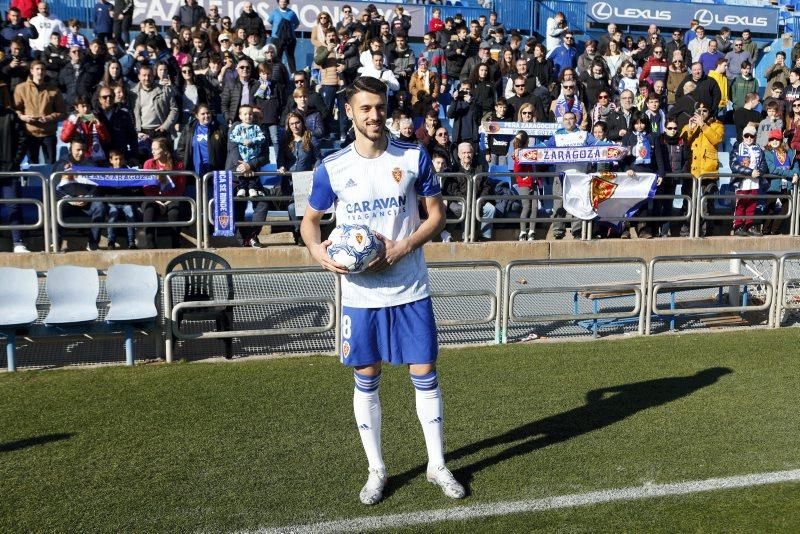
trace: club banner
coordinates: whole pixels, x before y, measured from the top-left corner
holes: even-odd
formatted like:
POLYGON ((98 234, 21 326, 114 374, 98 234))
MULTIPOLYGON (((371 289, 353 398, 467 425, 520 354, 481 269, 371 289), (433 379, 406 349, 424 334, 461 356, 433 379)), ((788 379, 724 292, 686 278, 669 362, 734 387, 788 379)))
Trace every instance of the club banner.
POLYGON ((489 135, 516 135, 519 131, 524 130, 529 136, 536 137, 551 137, 561 126, 557 123, 542 123, 538 122, 534 123, 526 122, 507 122, 486 121, 482 125, 484 131, 489 135))
POLYGON ((531 148, 519 151, 519 163, 557 164, 564 163, 593 162, 617 162, 628 154, 628 148, 617 145, 596 145, 592 146, 558 147, 552 148, 531 148))
POLYGON ((624 218, 631 217, 638 209, 641 203, 653 197, 657 186, 656 174, 650 173, 638 173, 633 176, 629 176, 625 173, 606 172, 589 174, 577 173, 568 173, 564 174, 563 191, 563 203, 565 210, 577 218, 585 220, 610 218, 624 218))
POLYGON ((140 174, 132 171, 139 171, 134 168, 118 169, 121 171, 127 171, 127 174, 108 174, 115 169, 104 167, 99 167, 74 165, 70 169, 77 172, 99 173, 97 174, 79 175, 81 174, 72 175, 76 182, 91 185, 116 188, 129 187, 138 187, 158 185, 158 175, 140 174))
POLYGON ((213 176, 214 211, 213 216, 215 237, 233 237, 235 234, 235 228, 233 206, 234 201, 233 188, 233 173, 230 171, 214 171, 213 176))

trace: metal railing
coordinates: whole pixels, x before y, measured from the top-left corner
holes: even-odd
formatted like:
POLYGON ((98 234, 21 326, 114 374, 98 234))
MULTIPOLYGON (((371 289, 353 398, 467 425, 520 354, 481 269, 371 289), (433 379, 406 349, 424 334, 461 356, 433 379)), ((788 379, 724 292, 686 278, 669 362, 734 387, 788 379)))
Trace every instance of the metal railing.
POLYGON ((460 216, 455 219, 446 219, 446 224, 457 224, 464 223, 464 230, 462 236, 462 242, 469 242, 469 225, 471 220, 472 210, 471 196, 472 192, 471 188, 473 183, 471 176, 461 173, 436 173, 435 177, 439 179, 440 185, 449 179, 463 179, 466 186, 466 192, 464 197, 448 195, 443 197, 444 202, 456 202, 461 204, 462 208, 460 216))
MULTIPOLYGON (((214 199, 209 197, 209 181, 213 179, 213 171, 202 176, 202 197, 201 201, 205 211, 204 216, 202 244, 203 248, 209 248, 211 234, 209 227, 213 228, 214 199)), ((287 219, 278 222, 258 221, 233 221, 237 227, 257 227, 278 225, 279 226, 301 226, 303 214, 296 214, 294 219, 289 218, 288 210, 268 210, 267 216, 278 214, 285 215, 287 219)), ((295 202, 294 195, 266 195, 255 197, 233 197, 234 202, 266 202, 284 203, 288 205, 295 202)), ((272 171, 251 172, 252 176, 271 176, 280 178, 291 177, 291 173, 283 173, 272 171)), ((323 217, 321 224, 331 224, 335 222, 335 213, 329 217, 323 217)), ((233 172, 234 177, 240 176, 245 173, 239 173, 233 172)), ((280 188, 280 182, 274 187, 280 188)))
MULTIPOLYGON (((190 171, 172 170, 165 171, 149 170, 130 170, 104 169, 95 171, 61 171, 52 173, 49 182, 49 198, 55 200, 59 180, 63 176, 131 175, 164 176, 185 176, 194 178, 196 186, 196 197, 186 196, 106 196, 64 197, 51 203, 52 245, 54 252, 60 252, 59 227, 78 229, 103 228, 180 228, 194 225, 197 235, 196 247, 201 248, 202 220, 199 212, 202 208, 200 202, 202 193, 196 175, 190 171), (165 202, 180 202, 187 203, 190 208, 190 220, 173 222, 163 221, 143 222, 139 221, 119 222, 90 222, 86 223, 68 222, 63 220, 61 206, 77 201, 90 203, 95 202, 107 204, 123 202, 132 202, 143 203, 160 201, 165 202)), ((119 187, 126 187, 123 183, 119 187)))
MULTIPOLYGON (((50 190, 48 186, 48 179, 40 173, 36 172, 18 171, 20 172, 0 172, 0 180, 5 179, 34 178, 38 179, 42 185, 42 200, 22 197, 15 199, 0 199, 0 204, 7 205, 32 205, 36 206, 38 218, 36 224, 8 224, 4 225, 0 224, 0 230, 17 230, 22 231, 43 229, 44 245, 46 251, 50 251, 50 190)), ((22 212, 20 216, 22 219, 22 212)))
POLYGON ((428 263, 429 270, 460 269, 469 269, 488 268, 494 270, 496 275, 494 292, 487 289, 463 289, 448 291, 431 291, 432 299, 483 297, 489 298, 490 303, 489 311, 483 318, 469 319, 459 319, 437 320, 437 326, 476 326, 495 323, 495 343, 500 343, 501 320, 500 305, 502 297, 502 267, 497 261, 450 261, 448 262, 432 262, 428 263))
POLYGON ((504 286, 503 318, 501 330, 501 343, 508 343, 508 331, 511 323, 528 323, 562 321, 592 321, 592 333, 596 338, 599 321, 626 319, 636 319, 639 334, 644 333, 645 312, 646 308, 645 301, 647 282, 647 265, 642 258, 596 258, 590 259, 538 260, 517 260, 508 263, 505 269, 504 286), (605 264, 624 264, 637 267, 640 277, 640 281, 625 281, 611 284, 605 283, 579 284, 544 287, 529 287, 512 290, 511 278, 516 267, 555 266, 584 266, 605 264), (564 294, 573 293, 573 313, 557 314, 515 315, 514 304, 517 297, 523 295, 548 294, 564 294), (581 293, 594 293, 607 292, 611 290, 628 293, 636 299, 633 308, 628 311, 601 312, 595 307, 593 313, 578 313, 577 296, 581 293))
POLYGON ((203 270, 179 270, 168 273, 164 278, 163 292, 164 298, 165 342, 166 362, 172 362, 174 353, 172 338, 183 340, 212 339, 264 336, 320 333, 335 330, 335 339, 339 339, 340 322, 337 311, 340 307, 341 282, 338 276, 334 276, 334 297, 308 296, 296 296, 222 299, 195 301, 187 301, 173 304, 172 293, 173 281, 179 278, 258 275, 310 273, 329 273, 320 267, 299 267, 203 270), (271 328, 253 329, 194 333, 183 333, 177 325, 178 314, 181 310, 262 305, 309 304, 326 304, 331 316, 324 325, 312 327, 280 328, 271 328))
POLYGON ((787 263, 794 260, 800 260, 800 252, 789 252, 782 255, 779 262, 777 290, 778 294, 776 300, 774 323, 775 327, 780 327, 782 322, 784 311, 800 309, 800 301, 795 301, 787 302, 787 298, 789 294, 789 287, 793 285, 800 285, 800 278, 796 277, 787 277, 787 263))
POLYGON ((775 317, 773 312, 779 269, 778 257, 768 253, 731 253, 727 254, 693 255, 687 256, 661 256, 653 258, 649 263, 647 286, 648 301, 647 306, 647 318, 645 326, 645 336, 651 333, 653 315, 669 317, 672 322, 676 316, 710 313, 740 313, 760 311, 768 311, 768 326, 773 327, 775 317), (686 307, 676 308, 674 296, 671 297, 670 308, 659 308, 657 302, 658 295, 665 289, 674 295, 675 291, 718 288, 721 294, 722 288, 729 288, 728 305, 723 305, 718 301, 715 307, 686 307), (707 263, 721 261, 729 261, 730 265, 728 274, 734 276, 724 276, 720 273, 710 272, 706 277, 702 273, 670 279, 658 278, 656 273, 658 264, 673 262, 679 262, 684 265, 688 263, 707 263), (769 279, 763 276, 751 276, 740 274, 741 262, 749 260, 765 261, 772 265, 769 279), (750 304, 743 298, 741 304, 735 304, 740 301, 739 287, 757 285, 764 287, 764 301, 760 304, 750 304))

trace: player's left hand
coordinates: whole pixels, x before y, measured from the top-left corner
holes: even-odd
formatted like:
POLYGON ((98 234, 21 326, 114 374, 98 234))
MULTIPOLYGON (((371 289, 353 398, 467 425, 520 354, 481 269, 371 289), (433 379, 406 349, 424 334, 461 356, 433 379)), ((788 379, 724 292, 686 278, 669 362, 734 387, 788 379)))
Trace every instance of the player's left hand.
POLYGON ((391 240, 376 232, 375 234, 378 239, 383 242, 384 246, 378 257, 370 263, 367 270, 373 272, 379 272, 389 268, 398 262, 411 251, 407 241, 406 240, 396 241, 391 240))

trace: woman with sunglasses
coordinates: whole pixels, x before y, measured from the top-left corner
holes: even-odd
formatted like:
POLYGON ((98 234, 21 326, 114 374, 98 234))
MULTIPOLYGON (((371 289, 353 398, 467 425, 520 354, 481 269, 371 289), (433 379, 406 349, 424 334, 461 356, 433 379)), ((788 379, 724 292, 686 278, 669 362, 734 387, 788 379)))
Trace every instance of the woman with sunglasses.
POLYGON ((209 100, 209 94, 212 89, 206 85, 204 77, 196 77, 194 70, 191 63, 187 63, 181 67, 181 72, 176 85, 180 116, 179 123, 175 128, 180 128, 187 124, 194 113, 199 104, 207 104, 209 100))
POLYGON ((335 29, 332 23, 331 15, 325 11, 322 11, 317 15, 316 22, 311 31, 311 35, 310 39, 314 49, 325 46, 326 44, 325 36, 328 29, 333 28, 335 29))
POLYGON ((612 97, 612 92, 608 89, 600 91, 597 97, 597 102, 591 110, 590 113, 590 120, 592 125, 593 125, 601 121, 607 124, 608 122, 609 115, 618 111, 617 106, 612 97))
POLYGON ((668 68, 666 84, 667 102, 670 106, 674 104, 677 98, 676 94, 686 76, 687 76, 688 70, 684 63, 684 61, 680 59, 674 59, 668 68))

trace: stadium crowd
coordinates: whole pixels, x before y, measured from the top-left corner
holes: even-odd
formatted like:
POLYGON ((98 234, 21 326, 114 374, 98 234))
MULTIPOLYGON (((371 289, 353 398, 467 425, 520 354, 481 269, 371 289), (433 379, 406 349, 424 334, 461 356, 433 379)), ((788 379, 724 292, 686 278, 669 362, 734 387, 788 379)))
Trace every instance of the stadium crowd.
MULTIPOLYGON (((313 64, 297 64, 298 18, 287 0, 280 0, 265 21, 248 2, 238 17, 186 0, 163 33, 151 18, 141 22, 138 34, 131 40, 132 0, 99 1, 94 8, 93 40, 81 34, 86 21, 56 19, 49 14, 47 2, 13 1, 0 35, 0 119, 0 135, 7 140, 0 154, 3 172, 19 170, 22 159, 54 165, 53 171, 66 171, 77 166, 191 171, 200 176, 214 170, 237 171, 236 196, 253 198, 253 222, 264 222, 271 206, 268 196, 292 194, 290 173, 313 170, 325 151, 352 142, 353 132, 345 111, 344 90, 358 76, 372 76, 387 83, 390 99, 388 130, 400 140, 425 146, 436 171, 471 174, 504 168, 518 173, 575 170, 658 174, 658 194, 675 194, 676 186, 691 187, 691 180, 666 180, 668 173, 690 173, 710 193, 717 182, 702 175, 718 171, 725 125, 736 125, 736 142, 729 152, 737 201, 734 233, 741 236, 782 233, 780 219, 760 224, 754 215, 786 213, 789 204, 778 199, 797 182, 800 166, 795 156, 800 142, 800 43, 789 54, 779 52, 762 81, 753 76, 760 51, 747 30, 734 37, 726 27, 712 36, 694 20, 686 31, 675 29, 665 36, 654 23, 642 37, 626 36, 612 23, 602 37, 579 44, 562 12, 548 20, 544 43, 507 30, 494 12, 471 21, 459 16, 442 19, 437 8, 429 21, 412 20, 401 4, 385 17, 372 4, 357 15, 349 5, 342 8, 340 21, 321 11, 312 30, 313 64), (519 160, 519 150, 537 143, 543 146, 589 145, 610 142, 630 148, 630 155, 617 164, 532 165, 519 160), (486 135, 484 122, 558 123, 554 135, 536 139, 522 130, 510 135, 486 135), (278 186, 266 187, 249 173, 271 163, 286 176, 278 186), (424 25, 423 51, 417 55, 408 44, 411 25, 424 25), (58 161, 57 139, 69 144, 67 156, 58 161), (774 194, 775 200, 750 198, 757 193, 774 194), (758 95, 765 83, 765 99, 758 95)), ((182 206, 156 197, 182 195, 187 187, 185 176, 160 176, 158 185, 122 191, 93 186, 66 174, 56 188, 59 198, 73 198, 67 209, 94 221, 181 221, 182 206), (108 204, 79 198, 123 193, 148 197, 143 203, 108 204)), ((483 203, 480 239, 492 239, 493 217, 536 217, 540 204, 513 195, 543 194, 545 185, 560 196, 562 180, 517 175, 511 187, 479 179, 476 196, 511 195, 508 199, 483 203)), ((690 234, 687 224, 634 223, 638 238, 690 234)), ((630 224, 598 224, 593 237, 632 237, 630 224)), ((672 199, 647 202, 638 213, 669 217, 674 210, 672 199)), ((239 227, 242 246, 259 247, 260 226, 239 227)), ((3 177, 0 198, 19 198, 20 179, 3 177)), ((444 182, 444 196, 467 197, 466 183, 453 179, 444 182)), ((522 222, 518 239, 535 240, 535 223, 522 222)), ((27 252, 22 231, 13 231, 14 252, 27 252)), ((21 223, 21 209, 10 204, 7 215, 12 225, 21 223)), ((551 231, 556 240, 568 234, 565 222, 554 222, 551 231)), ((90 230, 87 249, 97 250, 101 229, 90 230)), ((451 200, 447 216, 457 219, 465 207, 451 200)), ((143 247, 156 247, 155 229, 148 228, 143 247)), ((112 227, 108 232, 109 249, 123 244, 112 227)), ((561 202, 555 201, 551 216, 568 217, 561 202)), ((137 247, 134 229, 125 231, 127 248, 137 247)), ((450 225, 440 238, 447 242, 462 224, 450 225)), ((580 238, 581 224, 573 220, 571 235, 580 238)), ((237 202, 235 216, 242 219, 246 203, 237 202)), ((178 233, 172 232, 172 246, 178 246, 178 233)))

